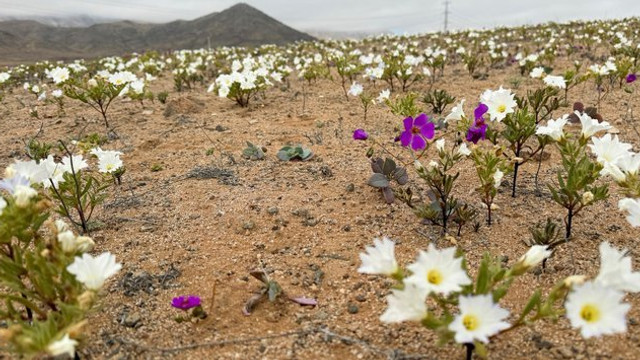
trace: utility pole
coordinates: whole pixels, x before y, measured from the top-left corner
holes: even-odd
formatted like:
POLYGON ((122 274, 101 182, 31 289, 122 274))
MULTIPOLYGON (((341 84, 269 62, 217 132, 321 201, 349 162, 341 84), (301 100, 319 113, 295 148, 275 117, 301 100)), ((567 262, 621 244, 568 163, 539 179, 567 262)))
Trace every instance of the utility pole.
POLYGON ((448 29, 448 25, 449 7, 450 2, 449 0, 445 0, 444 5, 445 5, 444 18, 444 32, 446 33, 448 29))

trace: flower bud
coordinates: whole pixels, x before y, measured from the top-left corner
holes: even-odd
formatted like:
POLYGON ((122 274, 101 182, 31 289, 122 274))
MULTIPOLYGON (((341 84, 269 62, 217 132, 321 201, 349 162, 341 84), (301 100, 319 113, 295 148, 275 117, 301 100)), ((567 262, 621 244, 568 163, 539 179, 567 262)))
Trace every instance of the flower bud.
POLYGON ((83 236, 79 236, 75 239, 76 241, 76 250, 83 253, 91 251, 94 248, 95 244, 91 237, 83 236))
POLYGON ((371 148, 369 148, 366 154, 366 156, 367 158, 371 158, 373 156, 374 152, 374 150, 372 146, 371 148))
POLYGON ((74 253, 76 250, 76 237, 71 231, 67 230, 62 232, 57 235, 57 239, 64 253, 74 253))
POLYGON ((425 170, 424 166, 422 164, 419 160, 415 160, 414 163, 414 167, 416 170, 416 171, 420 172, 425 170))
POLYGON ((90 79, 87 83, 88 86, 90 87, 94 87, 98 85, 97 81, 96 80, 92 78, 93 79, 90 79))
POLYGON ((95 292, 91 290, 87 290, 79 296, 77 300, 78 304, 81 309, 86 311, 90 309, 94 301, 96 296, 95 292))
POLYGON ((586 205, 592 202, 594 198, 594 196, 592 192, 588 191, 582 194, 582 204, 585 205, 586 205))
POLYGON ((586 276, 582 275, 573 275, 566 278, 565 278, 563 282, 565 287, 570 288, 574 286, 575 285, 580 285, 584 283, 586 279, 586 276))
POLYGON ((88 322, 86 319, 85 319, 67 328, 67 332, 71 338, 75 338, 76 339, 81 337, 82 335, 82 330, 88 322))
POLYGON ((548 245, 534 245, 523 255, 513 267, 511 271, 515 276, 521 275, 532 268, 540 264, 552 254, 552 250, 548 250, 548 245))

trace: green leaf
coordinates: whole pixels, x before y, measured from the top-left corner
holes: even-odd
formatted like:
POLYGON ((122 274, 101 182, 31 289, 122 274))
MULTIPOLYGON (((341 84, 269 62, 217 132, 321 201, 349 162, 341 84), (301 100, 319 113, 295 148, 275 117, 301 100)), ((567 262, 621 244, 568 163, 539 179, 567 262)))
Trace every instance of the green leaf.
POLYGON ((541 296, 541 292, 538 288, 532 295, 523 310, 520 316, 520 319, 523 319, 535 308, 539 309, 540 305, 541 296))
POLYGON ((275 301, 277 297, 281 294, 281 288, 277 282, 273 281, 269 281, 268 284, 268 297, 270 302, 271 302, 275 301))
POLYGON ((376 173, 374 173, 370 178, 368 182, 368 185, 378 188, 386 188, 390 186, 390 183, 386 176, 382 174, 376 173))
POLYGON ((476 282, 476 289, 475 294, 486 294, 489 280, 489 271, 490 259, 489 254, 485 253, 481 262, 476 282))

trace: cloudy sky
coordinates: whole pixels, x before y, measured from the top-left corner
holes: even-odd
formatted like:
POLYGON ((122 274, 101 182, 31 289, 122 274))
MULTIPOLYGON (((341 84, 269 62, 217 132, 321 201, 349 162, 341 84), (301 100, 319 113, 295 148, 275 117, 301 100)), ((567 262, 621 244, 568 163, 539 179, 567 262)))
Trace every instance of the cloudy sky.
MULTIPOLYGON (((398 33, 413 33, 443 29, 444 0, 244 0, 249 4, 293 27, 304 30, 349 31, 367 32, 390 31, 398 33)), ((450 0, 449 28, 477 28, 549 21, 564 21, 574 19, 610 18, 640 15, 640 0, 450 0)), ((238 0, 0 0, 0 17, 19 17, 42 16, 64 17, 70 15, 83 15, 151 22, 164 22, 179 19, 187 20, 222 10, 234 4, 238 0)))

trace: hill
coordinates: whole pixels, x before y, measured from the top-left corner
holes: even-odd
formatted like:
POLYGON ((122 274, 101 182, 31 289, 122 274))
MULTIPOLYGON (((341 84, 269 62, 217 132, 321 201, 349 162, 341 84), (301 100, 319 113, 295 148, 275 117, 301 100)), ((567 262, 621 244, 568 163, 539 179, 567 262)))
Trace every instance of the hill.
POLYGON ((275 44, 280 45, 300 40, 313 40, 311 36, 291 28, 262 12, 244 3, 239 3, 221 12, 211 14, 189 21, 180 20, 162 24, 144 24, 128 21, 95 24, 85 28, 49 26, 32 20, 12 20, 0 22, 0 51, 3 55, 0 61, 7 63, 25 62, 43 60, 69 60, 77 58, 91 58, 152 50, 196 49, 211 46, 257 46, 265 44, 275 44))

